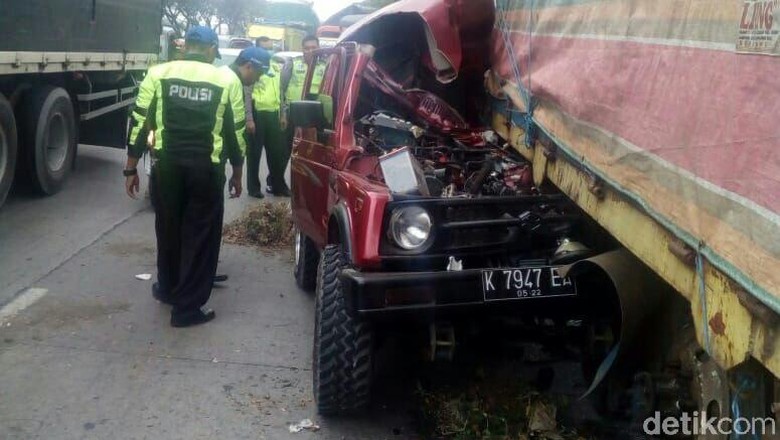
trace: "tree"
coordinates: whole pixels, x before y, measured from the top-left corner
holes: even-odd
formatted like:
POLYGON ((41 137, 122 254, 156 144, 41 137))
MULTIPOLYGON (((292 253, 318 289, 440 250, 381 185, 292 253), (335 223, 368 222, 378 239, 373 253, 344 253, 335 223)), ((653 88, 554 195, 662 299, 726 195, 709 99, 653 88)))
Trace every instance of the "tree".
POLYGON ((179 36, 183 36, 187 29, 193 26, 200 25, 211 25, 213 19, 216 14, 216 10, 211 0, 165 0, 163 8, 164 16, 174 30, 179 36))
POLYGON ((232 34, 242 34, 245 30, 246 25, 258 17, 262 16, 266 0, 165 0, 163 9, 164 17, 178 35, 183 36, 188 28, 197 25, 207 25, 217 29, 224 23, 228 26, 232 34))
POLYGON ((258 0, 213 0, 216 6, 217 16, 220 23, 227 24, 230 30, 231 34, 238 35, 244 34, 246 30, 247 25, 252 23, 257 18, 263 16, 265 8, 265 2, 258 0))

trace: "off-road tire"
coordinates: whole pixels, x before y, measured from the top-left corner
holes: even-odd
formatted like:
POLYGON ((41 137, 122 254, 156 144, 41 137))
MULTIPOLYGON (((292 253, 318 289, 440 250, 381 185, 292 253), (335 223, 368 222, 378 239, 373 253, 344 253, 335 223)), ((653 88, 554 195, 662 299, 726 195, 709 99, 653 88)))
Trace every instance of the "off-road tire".
POLYGON ((0 207, 3 205, 10 190, 14 179, 17 154, 17 138, 16 123, 12 107, 8 101, 0 94, 0 207))
POLYGON ((296 228, 295 232, 294 251, 294 275, 297 286, 307 292, 313 292, 316 286, 319 257, 319 253, 313 241, 296 228))
POLYGON ((77 128, 76 117, 70 97, 65 89, 48 86, 43 86, 26 93, 22 100, 18 117, 20 124, 20 139, 24 145, 19 158, 18 170, 34 191, 43 195, 52 195, 59 191, 71 170, 76 152, 77 138, 77 128))
POLYGON ((328 245, 322 252, 318 268, 315 305, 315 331, 313 351, 313 377, 314 395, 318 411, 321 415, 334 415, 354 412, 363 408, 369 403, 372 377, 373 334, 369 323, 363 322, 350 314, 344 297, 339 275, 348 264, 340 245, 328 245))

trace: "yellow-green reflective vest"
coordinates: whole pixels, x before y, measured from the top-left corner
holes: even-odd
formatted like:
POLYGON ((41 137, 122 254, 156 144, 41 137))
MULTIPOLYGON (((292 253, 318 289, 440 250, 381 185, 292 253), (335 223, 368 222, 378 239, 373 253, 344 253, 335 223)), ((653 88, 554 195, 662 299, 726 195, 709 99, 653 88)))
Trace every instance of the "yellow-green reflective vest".
POLYGON ((218 68, 197 57, 164 63, 150 68, 140 86, 135 107, 131 115, 128 155, 139 158, 147 149, 147 138, 149 130, 155 130, 156 138, 154 149, 157 153, 164 152, 172 157, 205 158, 216 164, 222 163, 223 151, 233 164, 241 164, 246 151, 245 130, 245 116, 242 83, 235 73, 218 68))
POLYGON ((260 80, 255 84, 252 95, 256 111, 279 111, 281 107, 280 77, 281 67, 277 62, 271 61, 268 74, 261 76, 260 80), (269 77, 269 74, 274 75, 269 77))
MULTIPOLYGON (((287 101, 296 101, 304 99, 303 94, 303 90, 304 84, 308 70, 308 66, 304 61, 302 57, 298 57, 293 60, 293 70, 285 96, 287 101)), ((318 63, 315 67, 310 90, 313 93, 319 93, 325 70, 325 63, 318 63)))

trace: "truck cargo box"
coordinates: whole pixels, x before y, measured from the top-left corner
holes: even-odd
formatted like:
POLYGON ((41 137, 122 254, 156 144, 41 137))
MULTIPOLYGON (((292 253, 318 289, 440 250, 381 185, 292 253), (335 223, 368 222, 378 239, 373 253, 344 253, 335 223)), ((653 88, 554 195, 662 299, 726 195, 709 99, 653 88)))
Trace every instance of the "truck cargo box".
POLYGON ((749 352, 777 375, 780 371, 777 353, 778 340, 771 335, 780 305, 780 125, 776 122, 780 109, 780 2, 773 0, 660 1, 656 0, 507 0, 498 2, 492 54, 494 90, 511 97, 511 105, 497 104, 495 126, 513 130, 512 143, 540 160, 550 178, 621 241, 690 299, 700 341, 727 368, 740 363, 749 352), (583 175, 591 184, 581 186, 583 175), (762 345, 752 343, 763 335, 762 345))
POLYGON ((134 53, 157 54, 159 50, 162 0, 4 0, 0 9, 0 52, 79 52, 134 53))

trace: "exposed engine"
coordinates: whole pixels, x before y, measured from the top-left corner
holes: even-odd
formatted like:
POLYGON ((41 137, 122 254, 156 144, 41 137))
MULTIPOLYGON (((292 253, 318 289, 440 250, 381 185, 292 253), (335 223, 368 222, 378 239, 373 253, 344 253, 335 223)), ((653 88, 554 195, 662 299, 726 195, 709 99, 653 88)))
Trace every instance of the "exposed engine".
POLYGON ((361 145, 367 152, 378 155, 384 181, 393 193, 451 198, 460 197, 503 196, 527 195, 536 193, 533 182, 531 165, 523 158, 510 149, 497 145, 498 137, 493 131, 439 134, 421 127, 390 112, 377 111, 361 119, 356 126, 356 134, 361 145))

